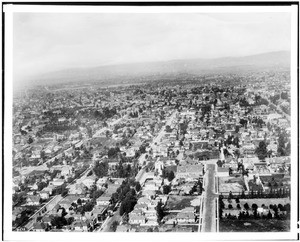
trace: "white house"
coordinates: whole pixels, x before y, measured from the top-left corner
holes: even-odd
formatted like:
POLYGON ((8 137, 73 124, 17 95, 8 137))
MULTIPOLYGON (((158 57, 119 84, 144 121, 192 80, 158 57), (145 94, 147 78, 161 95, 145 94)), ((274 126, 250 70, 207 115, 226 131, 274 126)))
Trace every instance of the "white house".
POLYGON ((101 205, 109 205, 110 203, 111 197, 101 196, 96 200, 98 206, 101 205))
POLYGON ((135 215, 129 214, 129 223, 132 224, 142 224, 146 222, 145 216, 141 215, 135 215))

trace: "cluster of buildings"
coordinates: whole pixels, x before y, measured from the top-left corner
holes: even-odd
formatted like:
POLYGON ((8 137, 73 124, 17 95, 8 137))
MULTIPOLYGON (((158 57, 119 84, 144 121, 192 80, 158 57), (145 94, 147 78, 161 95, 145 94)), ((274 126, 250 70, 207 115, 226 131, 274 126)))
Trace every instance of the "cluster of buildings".
MULTIPOLYGON (((286 113, 280 111, 270 100, 279 90, 272 86, 268 87, 254 81, 247 86, 243 85, 217 84, 212 83, 201 85, 197 84, 166 86, 155 84, 109 88, 45 89, 37 92, 26 90, 22 97, 15 97, 14 103, 13 138, 13 224, 16 229, 25 227, 34 231, 93 231, 105 229, 112 216, 119 224, 117 231, 129 231, 159 227, 163 224, 176 230, 182 225, 198 226, 199 218, 199 209, 205 173, 205 161, 216 160, 216 177, 218 193, 224 195, 257 192, 269 193, 283 189, 288 192, 290 188, 290 123, 286 113), (121 201, 114 201, 114 195, 126 179, 133 179, 141 185, 141 190, 136 193, 136 203, 128 214, 127 221, 120 217, 116 219, 121 201), (96 174, 95 167, 105 163, 101 169, 96 174)), ((282 95, 287 101, 289 95, 282 95)))

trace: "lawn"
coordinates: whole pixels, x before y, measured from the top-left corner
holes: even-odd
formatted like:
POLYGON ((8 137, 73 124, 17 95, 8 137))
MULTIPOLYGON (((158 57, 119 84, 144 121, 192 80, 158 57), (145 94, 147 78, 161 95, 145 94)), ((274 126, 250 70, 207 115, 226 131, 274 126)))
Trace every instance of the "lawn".
POLYGON ((275 219, 267 220, 262 219, 258 220, 230 220, 226 219, 224 220, 220 220, 219 227, 219 231, 222 232, 286 232, 290 231, 290 220, 279 220, 275 219))

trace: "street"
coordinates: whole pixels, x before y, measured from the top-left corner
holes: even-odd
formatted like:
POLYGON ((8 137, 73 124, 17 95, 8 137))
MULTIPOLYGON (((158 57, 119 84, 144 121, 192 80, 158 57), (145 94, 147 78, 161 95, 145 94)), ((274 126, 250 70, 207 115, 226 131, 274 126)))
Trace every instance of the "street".
POLYGON ((201 232, 216 232, 216 202, 215 202, 217 195, 216 197, 215 190, 215 164, 216 160, 208 160, 207 162, 206 160, 206 165, 207 169, 205 175, 205 188, 203 203, 203 214, 202 227, 201 232))

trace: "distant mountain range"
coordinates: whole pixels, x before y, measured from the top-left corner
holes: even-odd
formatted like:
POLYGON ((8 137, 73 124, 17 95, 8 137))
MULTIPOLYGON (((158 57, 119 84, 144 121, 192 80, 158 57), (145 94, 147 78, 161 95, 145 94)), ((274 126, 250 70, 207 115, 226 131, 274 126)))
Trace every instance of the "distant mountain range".
POLYGON ((122 79, 135 78, 144 76, 161 75, 168 75, 175 76, 184 73, 199 75, 204 74, 223 73, 234 73, 248 71, 275 70, 289 70, 290 66, 290 52, 286 51, 280 51, 276 52, 272 52, 255 55, 239 57, 231 57, 211 59, 194 59, 178 60, 154 62, 135 63, 85 68, 76 68, 47 73, 37 76, 32 80, 32 84, 43 84, 47 81, 47 84, 55 84, 80 81, 85 82, 98 81, 100 82, 111 79, 122 79))

